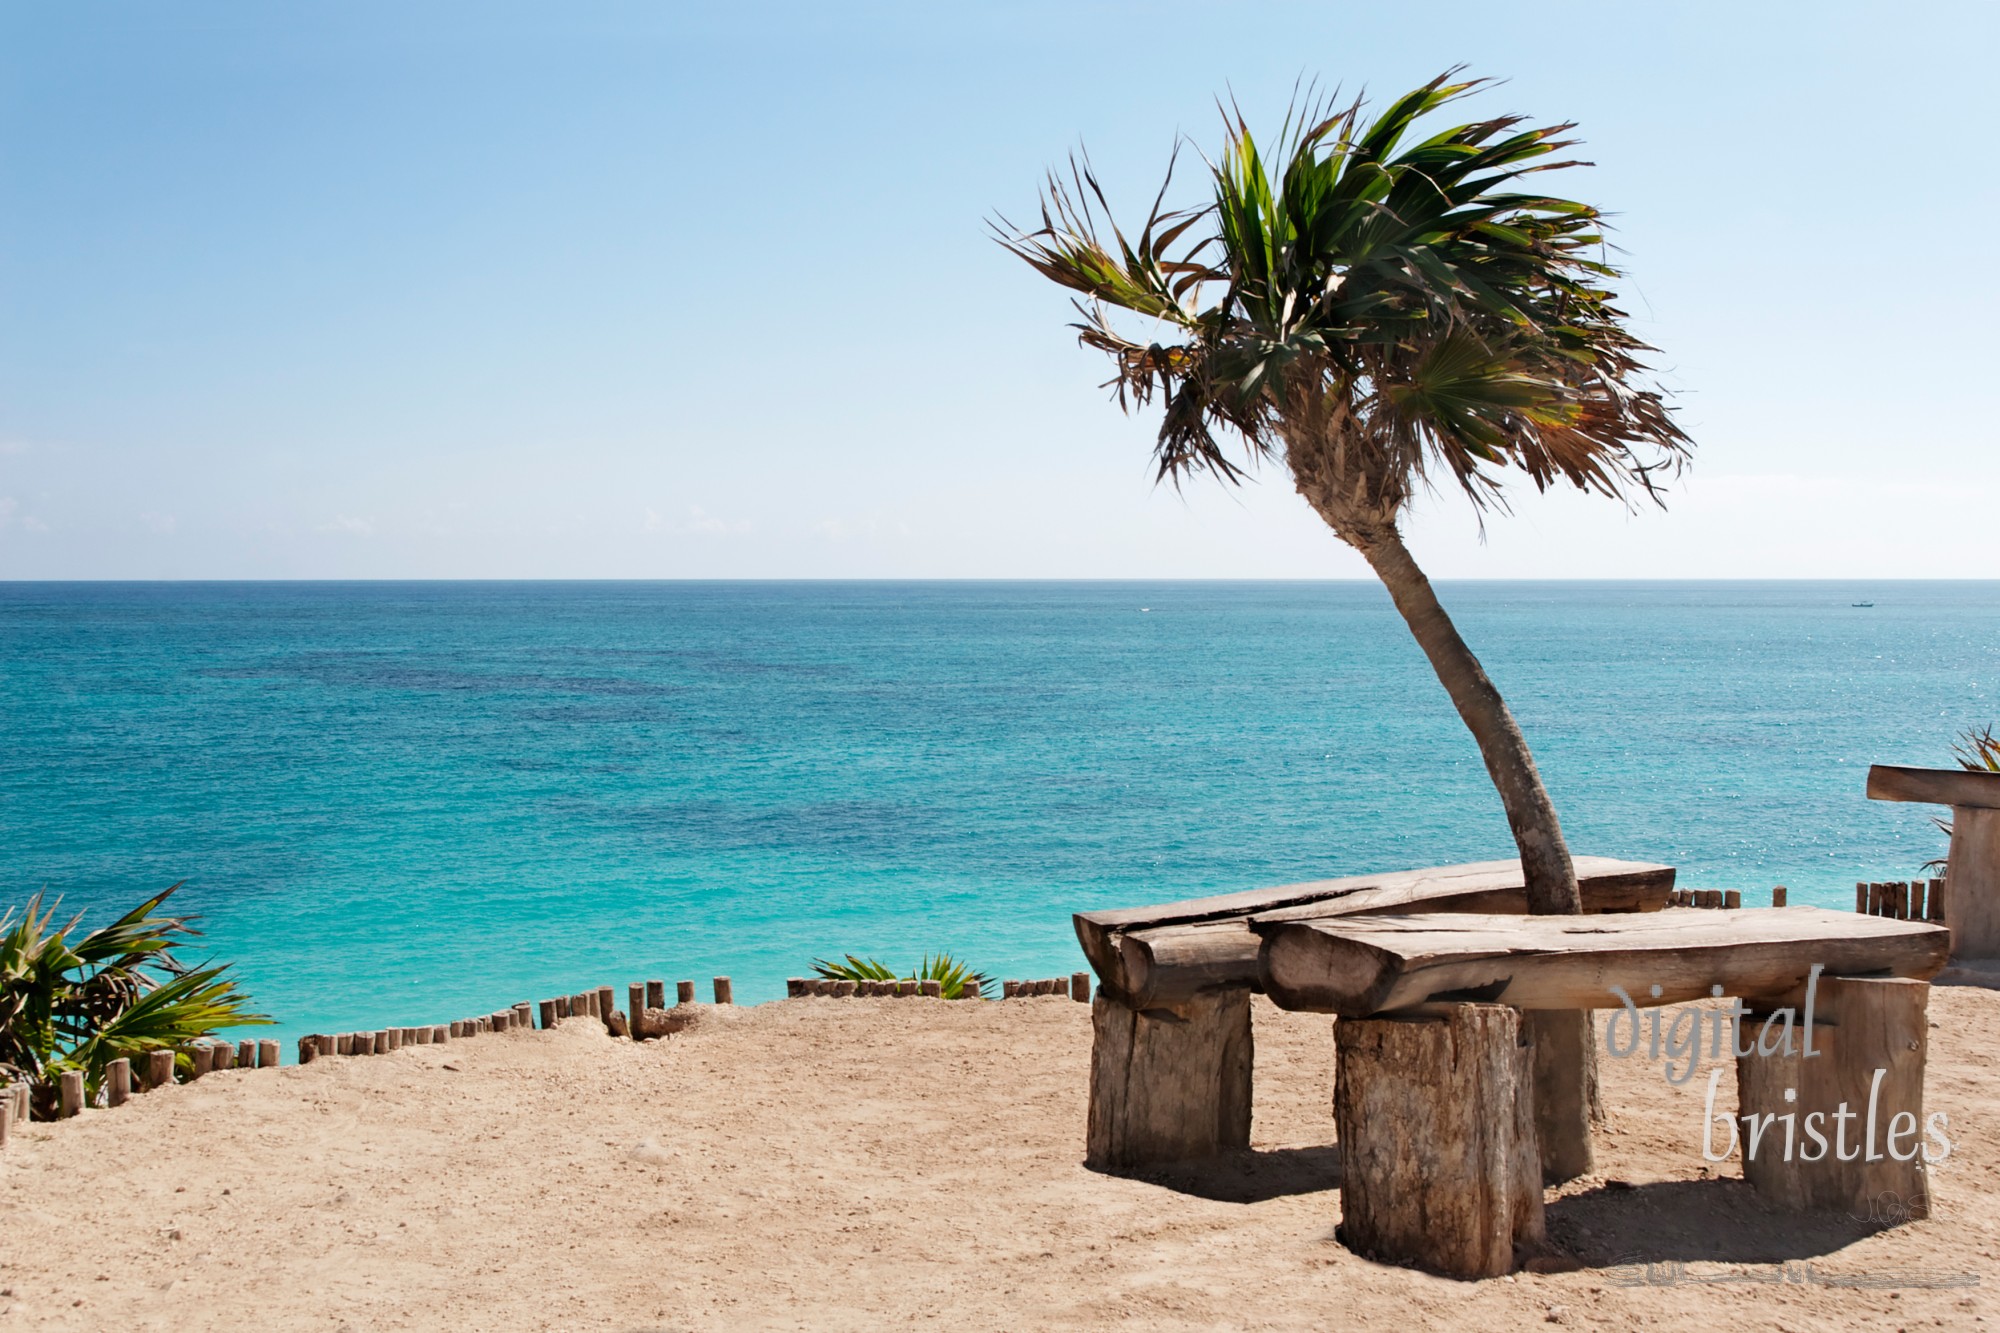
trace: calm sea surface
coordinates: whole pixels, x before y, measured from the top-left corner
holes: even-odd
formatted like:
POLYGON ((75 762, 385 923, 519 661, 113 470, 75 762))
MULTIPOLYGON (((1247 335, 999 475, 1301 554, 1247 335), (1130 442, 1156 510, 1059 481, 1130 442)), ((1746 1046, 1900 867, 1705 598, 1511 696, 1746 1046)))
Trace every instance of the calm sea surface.
MULTIPOLYGON (((771 999, 818 954, 872 952, 896 963, 947 948, 996 975, 1049 975, 1081 967, 1068 913, 1369 870, 1511 856, 1513 848, 1473 745, 1380 588, 1367 583, 91 584, 0 584, 0 827, 14 902, 43 885, 92 915, 172 882, 283 1033, 437 1021, 598 984, 733 975, 739 1001, 771 999)), ((1946 763, 1955 732, 2000 718, 2000 584, 1462 584, 1440 592, 1521 718, 1577 852, 1673 862, 1688 886, 1791 889, 1792 900, 1849 906, 1856 878, 1909 878, 1944 847, 1926 808, 1863 800, 1869 762, 1946 763)))

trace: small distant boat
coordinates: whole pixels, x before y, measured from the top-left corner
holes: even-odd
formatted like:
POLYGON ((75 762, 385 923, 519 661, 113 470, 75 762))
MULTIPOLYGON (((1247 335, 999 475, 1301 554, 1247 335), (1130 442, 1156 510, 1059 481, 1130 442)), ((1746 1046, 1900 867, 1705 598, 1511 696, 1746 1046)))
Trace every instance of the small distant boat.
POLYGON ((1871 601, 1861 601, 1850 604, 1853 608, 1872 608, 1875 604, 1871 601))

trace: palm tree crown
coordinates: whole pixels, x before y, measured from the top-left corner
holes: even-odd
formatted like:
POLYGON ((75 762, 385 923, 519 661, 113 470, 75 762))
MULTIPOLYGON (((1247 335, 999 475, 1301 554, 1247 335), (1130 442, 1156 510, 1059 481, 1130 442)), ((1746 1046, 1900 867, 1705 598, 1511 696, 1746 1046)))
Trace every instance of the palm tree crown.
POLYGON ((1648 347, 1628 332, 1605 284, 1619 276, 1602 258, 1599 212, 1583 204, 1522 190, 1522 177, 1577 164, 1548 157, 1570 146, 1567 124, 1533 130, 1511 115, 1454 126, 1404 148, 1416 121, 1482 86, 1445 75, 1403 97, 1365 126, 1360 103, 1288 117, 1280 138, 1283 173, 1273 177, 1242 117, 1232 113, 1209 204, 1164 212, 1165 184, 1135 242, 1110 220, 1101 189, 1086 165, 1049 178, 1038 231, 1001 228, 1001 242, 1051 280, 1083 294, 1081 341, 1110 355, 1121 405, 1165 405, 1155 454, 1163 480, 1205 470, 1232 481, 1241 475, 1223 440, 1238 441, 1250 458, 1281 458, 1302 494, 1341 537, 1365 549, 1431 475, 1447 475, 1481 508, 1501 502, 1499 468, 1518 467, 1540 490, 1559 480, 1611 496, 1657 495, 1657 473, 1679 467, 1690 447, 1657 389, 1638 383, 1648 347), (1113 326, 1118 310, 1154 318, 1167 338, 1142 342, 1113 326))

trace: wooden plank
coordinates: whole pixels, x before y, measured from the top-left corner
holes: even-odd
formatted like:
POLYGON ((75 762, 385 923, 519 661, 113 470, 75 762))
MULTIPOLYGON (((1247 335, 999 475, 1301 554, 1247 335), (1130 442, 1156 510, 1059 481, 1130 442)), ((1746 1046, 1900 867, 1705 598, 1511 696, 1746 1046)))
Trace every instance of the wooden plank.
MULTIPOLYGON (((1105 990, 1135 1008, 1169 1007, 1207 990, 1246 985, 1262 988, 1257 959, 1260 941, 1244 917, 1211 922, 1169 924, 1115 935, 1108 956, 1109 966, 1096 969, 1105 990)), ((1526 913, 1526 890, 1516 861, 1445 868, 1452 873, 1424 872, 1399 877, 1396 883, 1352 890, 1332 899, 1319 899, 1259 915, 1258 920, 1303 920, 1369 914, 1402 914, 1411 912, 1526 913)), ((1672 891, 1674 867, 1580 857, 1579 883, 1587 914, 1659 911, 1672 891)))
POLYGON ((1609 1008, 1619 1003, 1609 988, 1621 985, 1637 1006, 1663 1005, 1707 997, 1715 983, 1728 995, 1755 997, 1786 993, 1805 983, 1811 965, 1822 964, 1827 975, 1897 976, 1928 980, 1945 965, 1951 934, 1935 925, 1803 908, 1718 910, 1698 914, 1627 914, 1592 917, 1485 915, 1374 916, 1251 924, 1265 937, 1261 960, 1267 992, 1282 1008, 1363 1017, 1433 1001, 1487 1001, 1527 1009, 1609 1008))
MULTIPOLYGON (((1483 889, 1520 889, 1526 895, 1518 859, 1379 873, 1300 883, 1144 907, 1077 913, 1072 922, 1086 957, 1102 981, 1115 986, 1117 935, 1158 927, 1195 924, 1301 907, 1370 890, 1415 890, 1422 886, 1454 885, 1476 891, 1483 889)), ((1573 860, 1580 886, 1591 880, 1607 895, 1615 884, 1629 878, 1635 905, 1627 908, 1604 907, 1598 910, 1658 910, 1672 886, 1674 867, 1598 857, 1578 857, 1573 860)))
POLYGON ((1968 808, 2000 809, 2000 774, 1962 770, 1873 765, 1867 774, 1866 797, 1874 800, 1939 804, 1968 808))

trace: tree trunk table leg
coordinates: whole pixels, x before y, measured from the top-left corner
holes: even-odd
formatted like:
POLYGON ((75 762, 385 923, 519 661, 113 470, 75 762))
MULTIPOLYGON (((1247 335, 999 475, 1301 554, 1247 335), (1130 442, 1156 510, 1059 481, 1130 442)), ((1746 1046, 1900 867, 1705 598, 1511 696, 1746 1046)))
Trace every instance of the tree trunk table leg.
POLYGON ((1093 1001, 1093 1041, 1086 1163, 1095 1168, 1125 1168, 1204 1157, 1249 1144, 1253 1054, 1249 989, 1238 987, 1200 994, 1172 1010, 1135 1011, 1100 991, 1093 1001))
POLYGON ((1598 1102, 1594 1020, 1591 1010, 1523 1012, 1523 1028, 1532 1045, 1532 1087, 1542 1183, 1553 1186, 1589 1174, 1593 1166, 1591 1131, 1593 1121, 1602 1117, 1598 1102))
MULTIPOLYGON (((1789 1001, 1797 1021, 1792 1052, 1756 1053, 1765 1025, 1746 1017, 1739 1041, 1754 1052, 1737 1058, 1739 1113, 1731 1135, 1708 1125, 1718 1152, 1734 1139, 1742 1153, 1744 1177, 1769 1202, 1786 1208, 1836 1210, 1891 1223, 1922 1218, 1930 1211, 1923 1150, 1929 1141, 1922 1104, 1927 1047, 1929 983, 1915 980, 1820 977, 1814 995, 1813 1057, 1803 1050, 1803 994, 1789 1001)), ((1770 1027, 1766 1046, 1778 1048, 1781 1022, 1770 1027)))
POLYGON ((1546 1236, 1532 1081, 1532 1051, 1523 1039, 1520 1014, 1507 1006, 1463 1003, 1417 1017, 1340 1020, 1335 1027, 1338 1057, 1335 1106, 1343 1173, 1341 1241, 1357 1253, 1458 1278, 1492 1278, 1514 1270, 1516 1246, 1539 1248, 1546 1236))
POLYGON ((1966 958, 2000 958, 2000 810, 1954 806, 1948 863, 1944 921, 1951 931, 1951 959, 1966 958))

